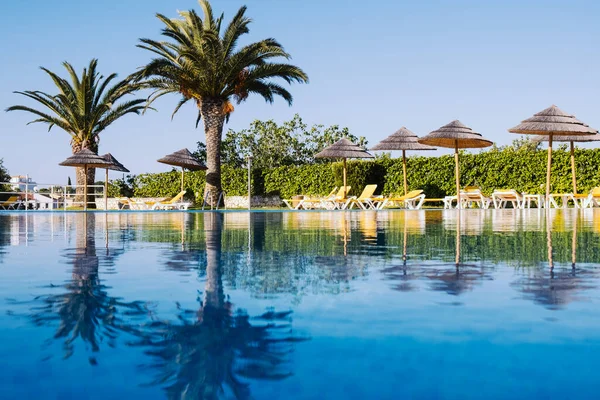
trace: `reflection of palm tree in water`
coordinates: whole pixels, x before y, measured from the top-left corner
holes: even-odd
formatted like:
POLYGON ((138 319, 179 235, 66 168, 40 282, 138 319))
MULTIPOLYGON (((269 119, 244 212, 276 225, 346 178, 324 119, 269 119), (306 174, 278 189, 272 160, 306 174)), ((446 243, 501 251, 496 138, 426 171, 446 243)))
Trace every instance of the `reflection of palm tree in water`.
POLYGON ((286 368, 287 356, 292 350, 292 343, 303 339, 292 336, 289 332, 290 312, 280 313, 270 312, 253 319, 262 323, 255 325, 250 324, 251 319, 242 311, 232 312, 232 305, 225 298, 222 279, 221 252, 221 235, 223 214, 218 212, 204 213, 206 237, 206 277, 204 298, 198 311, 183 310, 179 316, 180 325, 167 322, 154 322, 142 334, 141 345, 148 347, 147 354, 156 359, 150 367, 159 371, 153 384, 167 384, 165 389, 169 398, 190 398, 215 399, 224 394, 240 399, 250 398, 249 384, 242 382, 242 378, 261 379, 283 379, 292 374, 286 368))
MULTIPOLYGON (((63 286, 66 291, 62 293, 45 295, 36 298, 35 303, 42 302, 32 309, 31 318, 36 325, 59 324, 55 334, 55 339, 64 339, 65 359, 73 354, 75 341, 80 338, 95 352, 99 351, 101 342, 106 340, 109 346, 114 346, 119 331, 132 331, 126 321, 122 319, 121 315, 126 312, 129 317, 142 316, 146 313, 140 302, 124 303, 118 298, 109 296, 106 291, 108 287, 102 284, 98 274, 99 260, 96 254, 95 231, 95 214, 82 214, 77 216, 76 225, 76 247, 65 256, 73 262, 72 279, 63 286)), ((96 357, 90 357, 90 364, 96 364, 96 357)))

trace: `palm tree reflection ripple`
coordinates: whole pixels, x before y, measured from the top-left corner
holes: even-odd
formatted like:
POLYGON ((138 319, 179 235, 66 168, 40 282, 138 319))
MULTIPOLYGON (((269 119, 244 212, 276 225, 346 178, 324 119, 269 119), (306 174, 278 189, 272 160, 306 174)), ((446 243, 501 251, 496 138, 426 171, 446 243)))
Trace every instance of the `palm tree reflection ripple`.
MULTIPOLYGON (((106 342, 109 347, 114 347, 119 333, 124 332, 132 333, 140 320, 146 317, 147 313, 144 303, 136 301, 132 302, 124 302, 118 297, 111 297, 108 292, 109 287, 103 284, 99 276, 99 258, 96 253, 95 226, 95 214, 78 214, 76 218, 76 247, 64 255, 72 264, 72 278, 61 287, 49 286, 54 289, 67 289, 61 293, 35 297, 29 318, 38 326, 59 324, 53 339, 64 340, 64 359, 72 356, 75 350, 75 342, 79 338, 95 353, 99 351, 101 343, 106 342)), ((89 356, 90 364, 95 365, 97 361, 96 356, 89 356)))
POLYGON ((155 321, 139 331, 140 341, 135 345, 144 347, 154 361, 144 367, 156 371, 153 385, 164 385, 169 398, 192 398, 215 399, 226 393, 237 399, 250 398, 250 387, 243 379, 259 379, 280 380, 291 375, 288 357, 293 350, 293 344, 307 339, 295 335, 291 330, 291 312, 269 312, 251 319, 243 309, 234 311, 233 306, 226 298, 223 287, 222 244, 223 213, 211 212, 203 214, 206 245, 206 276, 204 295, 198 310, 180 309, 177 324, 170 321, 155 321))

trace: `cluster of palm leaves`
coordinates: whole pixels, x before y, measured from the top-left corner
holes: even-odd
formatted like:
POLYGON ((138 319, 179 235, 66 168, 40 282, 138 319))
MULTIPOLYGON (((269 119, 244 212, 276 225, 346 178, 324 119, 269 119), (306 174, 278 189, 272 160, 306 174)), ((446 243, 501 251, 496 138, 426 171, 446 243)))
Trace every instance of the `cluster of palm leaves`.
MULTIPOLYGON (((224 123, 233 110, 232 99, 240 103, 251 94, 258 94, 271 104, 278 95, 291 104, 293 96, 274 79, 280 79, 288 83, 309 81, 307 75, 299 68, 287 63, 273 62, 273 59, 290 59, 289 55, 275 39, 266 39, 238 48, 238 42, 243 35, 248 34, 251 20, 245 16, 246 7, 241 7, 228 25, 223 27, 223 15, 216 18, 208 0, 199 0, 203 13, 203 18, 193 10, 180 13, 180 19, 171 19, 158 13, 157 18, 165 24, 162 34, 169 40, 161 41, 143 38, 138 46, 155 54, 155 58, 137 72, 110 87, 116 75, 111 73, 105 80, 96 72, 97 60, 92 60, 80 77, 69 63, 63 63, 70 77, 70 82, 47 69, 42 68, 50 77, 58 89, 58 94, 50 94, 39 91, 28 91, 16 92, 42 105, 42 110, 22 105, 10 107, 7 111, 25 111, 33 114, 38 118, 30 122, 48 123, 50 129, 56 125, 71 135, 72 152, 89 149, 97 153, 100 133, 119 118, 131 113, 140 114, 157 98, 166 94, 175 93, 183 96, 175 108, 174 115, 188 100, 193 100, 198 108, 197 126, 202 117, 204 121, 207 147, 207 189, 216 198, 221 190, 220 155, 220 143, 224 123), (154 90, 147 99, 140 98, 124 101, 123 97, 145 88, 154 90)), ((83 185, 83 170, 78 173, 77 185, 83 185)), ((88 183, 93 183, 94 169, 88 176, 88 183)))

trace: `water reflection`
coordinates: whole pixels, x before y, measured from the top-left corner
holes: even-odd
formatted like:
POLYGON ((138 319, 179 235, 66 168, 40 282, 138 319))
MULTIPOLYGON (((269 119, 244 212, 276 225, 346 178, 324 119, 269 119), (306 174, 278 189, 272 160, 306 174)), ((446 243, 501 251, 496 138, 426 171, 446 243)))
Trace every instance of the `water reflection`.
POLYGON ((559 210, 553 213, 548 210, 545 214, 548 262, 547 267, 543 266, 522 272, 524 276, 512 284, 524 297, 553 310, 561 309, 570 302, 582 299, 584 290, 594 289, 597 285, 590 283, 598 276, 598 272, 589 266, 577 269, 577 253, 578 221, 582 215, 576 210, 559 210), (554 260, 553 235, 568 233, 570 228, 570 253, 571 257, 570 264, 571 269, 556 269, 554 260))
POLYGON ((204 295, 197 310, 180 309, 177 322, 165 321, 155 321, 140 331, 140 344, 154 361, 145 367, 155 372, 153 384, 163 386, 168 398, 183 398, 216 399, 223 396, 245 399, 250 397, 250 386, 244 379, 261 379, 280 380, 292 375, 288 357, 293 350, 293 343, 305 340, 291 331, 291 312, 269 312, 251 319, 243 309, 237 309, 226 299, 223 281, 222 233, 224 217, 222 213, 211 212, 203 214, 206 245, 206 267, 204 295))
MULTIPOLYGON (((108 294, 109 287, 103 284, 99 276, 99 261, 96 246, 95 214, 80 214, 75 219, 75 248, 67 250, 64 255, 66 262, 72 265, 71 279, 61 286, 49 285, 48 289, 51 293, 41 295, 32 300, 29 317, 34 324, 40 326, 57 326, 53 339, 63 342, 64 359, 73 356, 78 338, 93 353, 97 353, 102 343, 113 348, 120 332, 132 332, 135 325, 134 318, 146 316, 146 310, 142 302, 125 302, 120 298, 108 294)), ((88 357, 90 364, 95 365, 97 361, 95 354, 88 357)))
POLYGON ((183 273, 195 271, 199 273, 202 269, 201 266, 205 264, 205 249, 203 243, 194 239, 193 232, 198 229, 202 229, 202 226, 197 219, 192 214, 180 212, 182 213, 171 213, 169 216, 170 229, 177 232, 177 238, 174 237, 171 245, 161 253, 161 260, 167 270, 183 273))
MULTIPOLYGON (((457 296, 465 292, 470 291, 478 284, 486 280, 492 279, 492 275, 486 269, 480 258, 478 263, 471 262, 464 262, 461 253, 462 235, 478 237, 484 229, 487 213, 469 210, 447 210, 442 212, 444 249, 452 245, 452 255, 446 254, 441 257, 447 262, 430 262, 433 260, 427 258, 408 263, 408 255, 410 251, 407 244, 409 237, 409 226, 412 226, 413 238, 418 234, 425 238, 426 230, 415 230, 414 226, 421 226, 422 213, 407 210, 400 214, 403 227, 402 254, 402 265, 396 265, 383 269, 386 279, 393 282, 392 289, 404 292, 413 291, 417 289, 416 281, 427 280, 431 290, 444 292, 450 295, 457 296)), ((436 219, 436 215, 431 216, 436 219)))
POLYGON ((10 245, 11 241, 11 215, 0 215, 0 263, 4 262, 3 261, 3 256, 6 252, 5 247, 10 245))

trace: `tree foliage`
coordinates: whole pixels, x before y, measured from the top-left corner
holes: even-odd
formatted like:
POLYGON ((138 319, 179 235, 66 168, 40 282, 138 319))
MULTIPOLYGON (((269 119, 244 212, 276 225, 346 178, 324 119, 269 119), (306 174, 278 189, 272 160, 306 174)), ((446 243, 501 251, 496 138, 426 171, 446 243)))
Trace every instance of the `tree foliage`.
POLYGON ((246 16, 246 6, 241 7, 226 27, 223 22, 224 14, 216 18, 208 0, 198 0, 204 16, 202 17, 193 10, 179 12, 181 19, 172 19, 160 14, 156 16, 165 26, 162 33, 169 41, 159 41, 143 38, 138 46, 157 55, 134 76, 156 92, 151 97, 151 101, 166 94, 175 93, 182 97, 173 114, 191 99, 198 105, 198 115, 196 125, 202 117, 201 104, 205 99, 218 100, 223 103, 223 113, 228 115, 234 110, 230 100, 234 99, 238 104, 247 99, 250 94, 258 94, 271 104, 277 95, 292 103, 292 96, 286 89, 272 79, 281 79, 288 83, 308 81, 308 77, 299 67, 286 63, 274 62, 273 59, 290 59, 290 56, 275 39, 269 38, 240 47, 238 42, 249 30, 251 19, 246 16))
POLYGON ((8 182, 10 179, 9 171, 7 169, 4 165, 3 163, 3 159, 0 158, 0 182, 8 182))
MULTIPOLYGON (((315 159, 313 155, 327 146, 344 137, 362 146, 366 146, 367 142, 365 137, 358 137, 350 133, 348 127, 340 128, 338 124, 327 127, 315 124, 309 127, 297 113, 291 120, 279 124, 272 120, 263 121, 259 120, 253 121, 248 128, 237 131, 229 130, 222 141, 221 154, 223 164, 239 168, 245 167, 248 155, 252 155, 252 162, 253 168, 262 169, 293 165, 301 165, 320 162, 328 162, 328 160, 315 159)), ((206 153, 206 147, 203 142, 198 142, 198 147, 195 153, 201 160, 206 153)))
POLYGON ((34 114, 37 118, 28 123, 47 123, 49 132, 55 125, 71 135, 71 145, 77 150, 87 148, 97 153, 100 138, 99 134, 114 122, 123 116, 130 113, 139 114, 144 108, 146 100, 141 98, 126 100, 122 100, 125 96, 135 93, 139 88, 139 84, 133 84, 128 78, 110 85, 117 76, 114 72, 105 78, 97 72, 97 59, 92 59, 79 77, 72 65, 67 62, 62 63, 67 71, 70 81, 43 67, 40 67, 51 79, 58 89, 58 94, 50 94, 35 90, 14 92, 33 100, 43 108, 38 109, 22 105, 10 106, 6 111, 23 111, 34 114))

